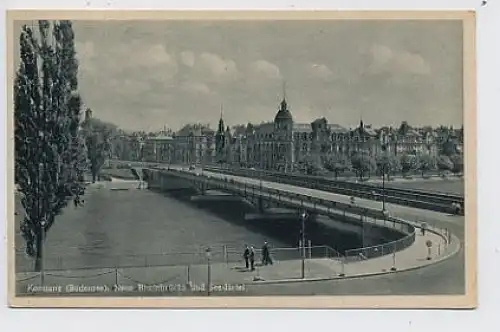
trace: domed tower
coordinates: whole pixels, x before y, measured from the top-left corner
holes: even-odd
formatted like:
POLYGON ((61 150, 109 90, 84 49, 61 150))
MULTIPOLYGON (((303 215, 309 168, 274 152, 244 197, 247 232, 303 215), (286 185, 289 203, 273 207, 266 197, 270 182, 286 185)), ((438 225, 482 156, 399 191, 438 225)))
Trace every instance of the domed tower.
POLYGON ((272 167, 282 171, 291 170, 294 161, 293 154, 293 117, 288 107, 286 99, 286 91, 284 86, 283 98, 280 104, 280 106, 274 120, 274 131, 273 135, 274 140, 273 149, 272 167))
POLYGON ((288 105, 286 101, 286 97, 284 95, 283 99, 280 104, 280 107, 274 119, 275 131, 287 131, 292 129, 293 125, 293 118, 291 113, 289 109, 288 110, 288 105))

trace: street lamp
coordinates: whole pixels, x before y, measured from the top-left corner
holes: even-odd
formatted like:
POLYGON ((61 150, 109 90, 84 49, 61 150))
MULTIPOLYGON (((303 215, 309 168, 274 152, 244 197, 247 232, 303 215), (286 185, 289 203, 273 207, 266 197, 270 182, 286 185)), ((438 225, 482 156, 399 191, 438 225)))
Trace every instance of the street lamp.
POLYGON ((211 249, 209 248, 207 248, 205 252, 206 252, 207 262, 207 288, 208 296, 210 296, 211 292, 211 249))
POLYGON ((384 154, 385 159, 382 168, 382 175, 383 179, 382 188, 382 205, 383 209, 382 209, 385 213, 386 209, 385 206, 386 200, 385 181, 385 175, 386 177, 388 159, 387 152, 387 139, 385 135, 384 137, 384 141, 382 145, 382 150, 384 154))
POLYGON ((306 211, 303 211, 301 215, 301 248, 302 246, 301 255, 301 278, 304 279, 305 277, 305 222, 307 215, 306 211))

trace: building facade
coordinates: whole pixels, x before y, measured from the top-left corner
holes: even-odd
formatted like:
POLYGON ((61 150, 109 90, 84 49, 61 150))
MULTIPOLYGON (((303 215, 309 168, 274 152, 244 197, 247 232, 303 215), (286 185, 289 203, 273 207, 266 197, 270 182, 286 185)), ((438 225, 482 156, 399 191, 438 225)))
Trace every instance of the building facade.
POLYGON ((135 140, 130 144, 140 144, 139 158, 149 161, 177 164, 230 164, 234 166, 259 168, 287 172, 298 169, 304 160, 312 160, 321 165, 328 158, 350 159, 356 153, 371 157, 409 155, 419 156, 424 155, 436 156, 443 153, 443 147, 448 141, 458 153, 463 150, 463 129, 443 128, 439 129, 425 128, 412 128, 404 121, 399 128, 385 127, 375 129, 361 120, 356 128, 346 128, 336 124, 332 124, 324 117, 316 119, 310 123, 295 123, 292 113, 286 99, 282 98, 273 121, 257 125, 237 126, 232 130, 225 125, 222 113, 216 131, 210 129, 206 126, 194 125, 187 125, 176 133, 145 138, 141 143, 135 140))

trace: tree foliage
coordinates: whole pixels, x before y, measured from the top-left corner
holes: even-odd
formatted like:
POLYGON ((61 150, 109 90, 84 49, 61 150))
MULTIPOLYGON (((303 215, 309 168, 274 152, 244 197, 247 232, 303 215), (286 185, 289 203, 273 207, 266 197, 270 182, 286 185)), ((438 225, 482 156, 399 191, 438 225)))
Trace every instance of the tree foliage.
POLYGON ((23 25, 20 37, 20 63, 16 76, 14 90, 15 142, 15 175, 25 216, 21 226, 21 232, 26 242, 26 254, 35 257, 35 269, 40 270, 44 236, 54 223, 56 217, 72 198, 77 198, 85 192, 82 181, 86 163, 82 160, 83 146, 79 130, 81 101, 77 91, 77 77, 78 63, 75 56, 73 28, 70 21, 38 21, 38 39, 33 28, 23 25))
POLYGON ((318 175, 321 173, 322 169, 321 165, 318 162, 318 158, 313 154, 307 154, 303 156, 298 161, 298 167, 305 173, 311 175, 318 175))
POLYGON ((92 181, 95 182, 102 167, 107 158, 109 158, 111 153, 111 142, 117 131, 117 129, 115 125, 107 123, 95 118, 86 118, 83 124, 85 138, 85 142, 87 150, 87 155, 92 176, 92 181))
POLYGON ((401 170, 403 174, 407 174, 410 172, 415 171, 419 168, 417 156, 408 154, 404 154, 400 156, 400 160, 401 170))
POLYGON ((453 167, 451 169, 452 172, 456 174, 462 173, 464 170, 464 158, 462 154, 456 154, 450 158, 452 163, 453 163, 453 167))
POLYGON ((436 168, 437 164, 437 162, 436 158, 430 155, 423 155, 420 157, 419 164, 419 169, 423 178, 425 175, 425 173, 436 168))
POLYGON ((400 172, 399 171, 401 167, 399 159, 395 156, 389 155, 381 155, 383 156, 379 156, 376 160, 377 169, 379 173, 380 174, 389 178, 391 174, 396 174, 394 173, 400 172))
POLYGON ((458 153, 458 143, 453 140, 449 138, 442 144, 442 145, 440 149, 441 150, 441 154, 446 156, 451 157, 458 153))
POLYGON ((350 161, 350 160, 343 155, 337 154, 330 154, 325 157, 324 164, 324 168, 329 171, 334 172, 336 179, 339 175, 339 174, 351 168, 350 161))
POLYGON ((364 178, 377 170, 377 165, 375 160, 372 156, 362 153, 355 153, 351 158, 351 162, 352 168, 356 173, 360 180, 364 178))
POLYGON ((437 167, 440 172, 442 172, 451 171, 453 167, 453 163, 449 157, 445 155, 439 155, 437 161, 437 167))

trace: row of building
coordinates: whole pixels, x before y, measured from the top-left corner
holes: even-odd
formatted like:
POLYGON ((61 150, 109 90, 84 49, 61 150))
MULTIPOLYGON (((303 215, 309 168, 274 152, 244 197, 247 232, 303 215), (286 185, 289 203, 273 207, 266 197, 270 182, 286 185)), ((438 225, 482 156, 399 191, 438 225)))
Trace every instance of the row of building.
POLYGON ((364 124, 362 119, 356 128, 348 129, 336 124, 331 124, 324 118, 319 118, 310 123, 295 123, 285 98, 283 98, 273 121, 257 125, 237 126, 232 129, 225 125, 222 114, 216 131, 202 125, 188 125, 177 132, 164 132, 160 135, 143 139, 128 138, 129 151, 136 151, 127 159, 178 164, 228 163, 248 167, 289 171, 297 167, 301 160, 310 156, 341 156, 347 158, 358 152, 375 157, 382 154, 395 155, 405 154, 418 155, 428 154, 435 157, 441 153, 445 142, 452 142, 455 150, 459 153, 463 145, 463 129, 443 128, 413 128, 404 122, 399 128, 384 127, 376 129, 364 124))

